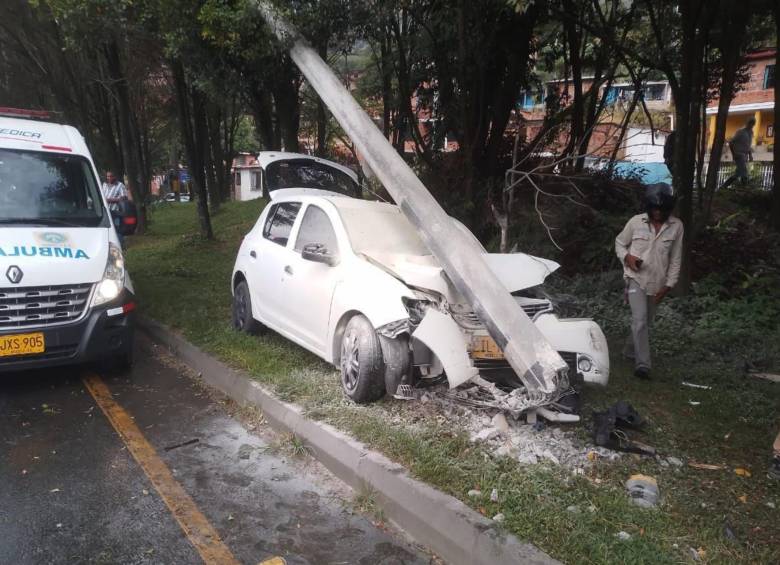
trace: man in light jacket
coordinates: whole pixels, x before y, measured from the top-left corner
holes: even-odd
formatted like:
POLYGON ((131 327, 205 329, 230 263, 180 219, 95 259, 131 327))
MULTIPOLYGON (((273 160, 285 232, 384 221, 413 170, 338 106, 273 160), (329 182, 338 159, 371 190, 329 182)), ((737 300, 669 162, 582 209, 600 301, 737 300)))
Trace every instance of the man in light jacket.
POLYGON ((676 284, 680 275, 684 229, 682 222, 671 214, 676 202, 671 186, 665 183, 648 185, 645 195, 646 212, 632 217, 615 240, 616 255, 623 265, 627 300, 631 308, 632 320, 631 325, 632 335, 623 353, 635 361, 635 376, 644 379, 650 379, 651 363, 649 333, 656 307, 676 284))

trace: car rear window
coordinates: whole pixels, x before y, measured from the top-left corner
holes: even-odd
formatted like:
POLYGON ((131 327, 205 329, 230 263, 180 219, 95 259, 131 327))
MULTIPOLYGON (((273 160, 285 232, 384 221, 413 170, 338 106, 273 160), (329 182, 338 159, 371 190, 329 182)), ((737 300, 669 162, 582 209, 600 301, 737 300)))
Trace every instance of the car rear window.
POLYGON ((0 224, 26 224, 66 226, 99 226, 104 218, 104 212, 98 186, 90 163, 82 156, 0 148, 0 224))
POLYGON ((291 159, 272 162, 266 169, 266 184, 269 191, 291 188, 308 188, 326 190, 354 197, 360 197, 360 187, 349 175, 338 169, 316 161, 312 159, 291 159))
POLYGON ((283 246, 287 245, 291 231, 298 213, 301 207, 301 203, 297 202, 285 202, 279 204, 273 205, 267 217, 263 230, 263 237, 273 242, 283 246))

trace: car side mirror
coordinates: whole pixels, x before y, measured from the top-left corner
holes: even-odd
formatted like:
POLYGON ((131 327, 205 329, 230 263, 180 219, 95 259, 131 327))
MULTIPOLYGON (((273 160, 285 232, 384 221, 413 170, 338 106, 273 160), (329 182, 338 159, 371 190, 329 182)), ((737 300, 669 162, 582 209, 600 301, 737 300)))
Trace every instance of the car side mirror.
POLYGON ((118 203, 118 210, 111 211, 112 220, 117 231, 121 236, 129 236, 135 233, 137 225, 137 209, 134 203, 128 200, 124 200, 118 203))
POLYGON ((326 245, 317 243, 311 243, 305 245, 302 250, 302 258, 309 261, 327 264, 330 266, 334 266, 338 263, 338 259, 336 255, 329 251, 326 245))

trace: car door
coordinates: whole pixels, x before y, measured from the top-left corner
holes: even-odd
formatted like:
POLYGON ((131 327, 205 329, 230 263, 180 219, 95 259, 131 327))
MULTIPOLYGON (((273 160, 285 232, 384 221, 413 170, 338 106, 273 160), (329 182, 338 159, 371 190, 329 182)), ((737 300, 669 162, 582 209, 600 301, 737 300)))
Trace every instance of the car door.
POLYGON ((287 274, 286 287, 290 295, 282 306, 286 323, 294 334, 310 348, 323 356, 327 351, 326 345, 331 304, 335 288, 342 276, 341 251, 331 218, 322 207, 310 203, 305 209, 297 231, 295 242, 286 269, 287 274), (303 247, 309 244, 317 244, 326 246, 329 253, 337 258, 336 265, 331 265, 304 259, 302 255, 303 247))
POLYGON ((280 307, 284 300, 289 300, 285 287, 286 274, 285 269, 290 263, 290 257, 293 253, 290 238, 296 219, 301 208, 301 203, 287 201, 272 205, 259 234, 254 234, 249 246, 249 275, 251 299, 256 308, 260 320, 276 329, 284 330, 282 311, 280 307))

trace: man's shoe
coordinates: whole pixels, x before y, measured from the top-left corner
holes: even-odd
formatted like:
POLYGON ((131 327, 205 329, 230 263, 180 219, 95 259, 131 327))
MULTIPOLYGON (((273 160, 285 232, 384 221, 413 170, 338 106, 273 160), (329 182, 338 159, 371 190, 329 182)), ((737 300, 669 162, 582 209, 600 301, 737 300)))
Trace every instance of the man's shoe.
POLYGON ((634 376, 638 378, 644 380, 650 380, 650 372, 649 368, 642 366, 635 368, 634 376))
POLYGON ((780 480, 780 456, 774 456, 768 470, 767 475, 768 478, 776 480, 780 480))

